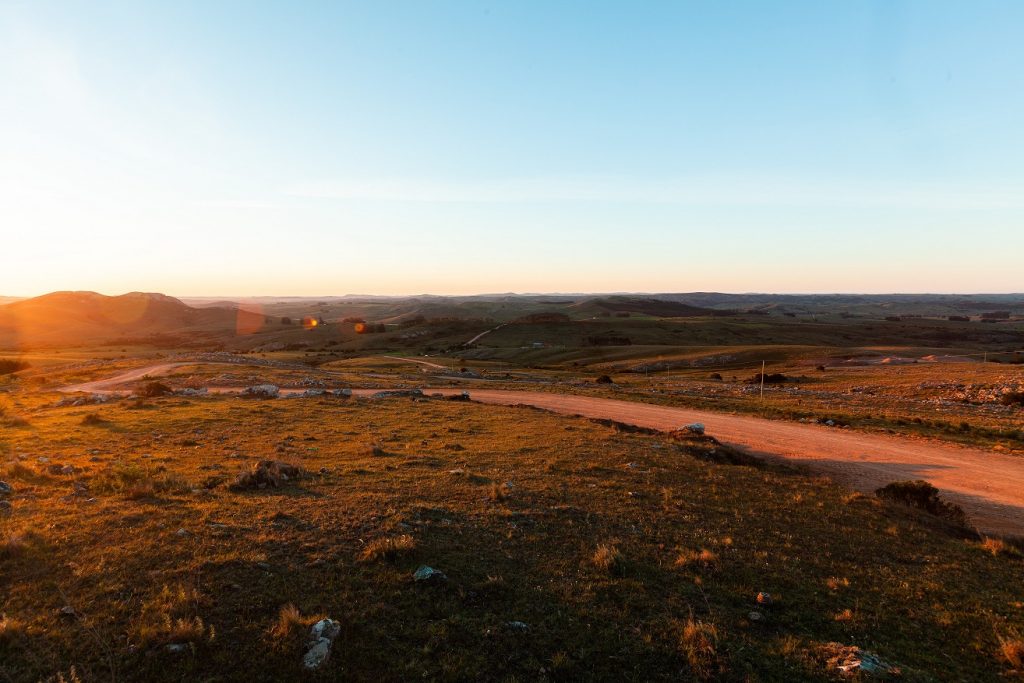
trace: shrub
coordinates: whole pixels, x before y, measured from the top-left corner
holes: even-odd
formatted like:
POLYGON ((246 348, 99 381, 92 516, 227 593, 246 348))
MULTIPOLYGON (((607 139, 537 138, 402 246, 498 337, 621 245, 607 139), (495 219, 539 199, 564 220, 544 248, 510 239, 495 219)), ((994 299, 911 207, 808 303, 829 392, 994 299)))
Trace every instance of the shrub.
POLYGON ((1015 391, 1013 392, 1004 393, 1000 398, 1000 403, 1007 406, 1016 405, 1020 405, 1024 406, 1024 391, 1015 391))
POLYGON ((883 499, 922 510, 936 516, 943 518, 960 526, 967 526, 967 515, 960 506, 943 500, 939 497, 938 489, 926 480, 895 482, 876 490, 876 495, 883 499))
POLYGON ((0 375, 12 374, 19 371, 30 367, 28 363, 21 361, 10 359, 0 359, 0 375))
POLYGON ((300 478, 302 473, 298 467, 290 464, 278 461, 267 460, 259 462, 252 466, 251 470, 240 473, 229 487, 233 490, 238 491, 248 489, 264 489, 268 487, 279 488, 289 481, 300 478))
POLYGON ((765 384, 779 384, 787 382, 789 378, 785 375, 781 373, 772 373, 766 374, 758 373, 746 381, 750 384, 760 384, 763 376, 763 380, 765 384))
POLYGON ((715 372, 710 374, 709 378, 712 380, 718 381, 722 381, 723 379, 722 375, 717 372, 715 372))
POLYGON ((87 426, 96 426, 104 424, 107 422, 102 416, 96 413, 87 413, 82 419, 81 424, 87 426))
POLYGON ((138 395, 142 397, 149 398, 164 396, 173 393, 172 389, 168 386, 159 382, 149 382, 139 390, 138 395))
POLYGON ((601 375, 594 381, 598 384, 612 384, 613 382, 612 378, 608 375, 601 375))
POLYGON ((1016 558, 1020 558, 1024 556, 1012 543, 1008 543, 1006 540, 999 538, 985 537, 980 544, 980 547, 991 554, 996 557, 1001 556, 1016 558))

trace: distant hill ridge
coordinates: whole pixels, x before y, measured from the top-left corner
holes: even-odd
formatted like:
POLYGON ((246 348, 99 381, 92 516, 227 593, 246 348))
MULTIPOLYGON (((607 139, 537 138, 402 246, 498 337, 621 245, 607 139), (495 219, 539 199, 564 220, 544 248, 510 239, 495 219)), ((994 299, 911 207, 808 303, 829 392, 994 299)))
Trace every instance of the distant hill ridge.
POLYGON ((60 291, 0 305, 0 346, 7 348, 70 343, 84 343, 152 335, 179 334, 202 330, 231 330, 251 317, 262 321, 262 316, 226 307, 194 308, 173 297, 158 293, 135 292, 114 296, 109 296, 90 291, 60 291))

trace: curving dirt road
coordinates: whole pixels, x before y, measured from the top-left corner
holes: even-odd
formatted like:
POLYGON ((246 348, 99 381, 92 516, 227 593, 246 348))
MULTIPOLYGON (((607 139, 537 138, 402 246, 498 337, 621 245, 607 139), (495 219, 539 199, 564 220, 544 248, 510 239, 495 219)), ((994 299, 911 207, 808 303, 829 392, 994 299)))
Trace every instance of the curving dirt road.
POLYGON ((84 392, 101 394, 112 393, 118 393, 114 387, 141 379, 146 376, 155 377, 168 374, 177 367, 188 365, 196 365, 198 362, 174 362, 148 366, 131 370, 106 379, 92 381, 64 387, 56 389, 61 392, 68 393, 84 392))
MULTIPOLYGON (((807 466, 853 489, 869 492, 895 480, 926 479, 940 489, 945 497, 961 505, 981 532, 1003 535, 1024 536, 1024 458, 996 452, 892 435, 868 434, 816 425, 785 422, 753 417, 595 397, 513 390, 473 389, 470 396, 477 402, 506 405, 528 405, 560 413, 608 419, 667 431, 692 422, 704 422, 708 433, 723 443, 761 457, 777 458, 807 466)), ((113 387, 148 376, 158 376, 186 363, 166 363, 132 370, 110 378, 67 387, 61 390, 113 393, 113 387)), ((427 393, 461 393, 462 389, 425 389, 427 393)), ((379 390, 354 390, 355 395, 371 395, 379 390)), ((239 390, 210 388, 213 393, 226 393, 239 390)))
POLYGON ((1024 458, 981 449, 891 435, 869 434, 817 425, 768 420, 763 418, 600 398, 538 392, 476 389, 470 392, 474 401, 504 405, 525 404, 561 413, 611 419, 639 426, 669 430, 694 422, 704 422, 708 433, 723 443, 760 457, 778 458, 804 465, 856 490, 870 492, 896 480, 925 479, 941 490, 944 496, 962 506, 978 529, 985 533, 1024 536, 1024 458))

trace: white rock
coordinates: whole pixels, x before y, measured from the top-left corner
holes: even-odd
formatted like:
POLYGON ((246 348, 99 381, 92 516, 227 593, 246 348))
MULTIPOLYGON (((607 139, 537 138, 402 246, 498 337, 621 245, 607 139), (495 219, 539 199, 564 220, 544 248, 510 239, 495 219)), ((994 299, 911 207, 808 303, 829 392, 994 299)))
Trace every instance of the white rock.
POLYGON ((694 434, 703 435, 705 432, 705 425, 702 423, 693 423, 682 426, 682 431, 687 431, 694 434))
POLYGON ((326 638, 319 638, 309 649, 303 657, 303 665, 308 669, 313 670, 317 669, 327 662, 330 656, 332 641, 326 638))
POLYGON ((311 629, 311 635, 312 639, 303 658, 303 665, 308 669, 313 670, 317 669, 327 662, 330 656, 333 642, 340 632, 340 624, 334 620, 326 618, 314 624, 311 629))
POLYGON ((269 383, 267 384, 259 384, 246 388, 242 393, 242 395, 266 398, 277 398, 279 395, 279 387, 269 383))

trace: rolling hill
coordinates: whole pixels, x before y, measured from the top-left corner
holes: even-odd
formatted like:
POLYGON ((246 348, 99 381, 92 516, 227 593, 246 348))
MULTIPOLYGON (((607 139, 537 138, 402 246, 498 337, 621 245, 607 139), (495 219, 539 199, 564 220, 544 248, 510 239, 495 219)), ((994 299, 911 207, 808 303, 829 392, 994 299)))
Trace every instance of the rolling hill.
POLYGON ((61 291, 0 306, 0 348, 19 349, 53 346, 71 346, 94 343, 127 341, 169 335, 179 337, 233 334, 257 331, 266 322, 264 316, 234 307, 193 308, 177 299, 162 294, 134 292, 118 296, 109 296, 87 291, 61 291))

